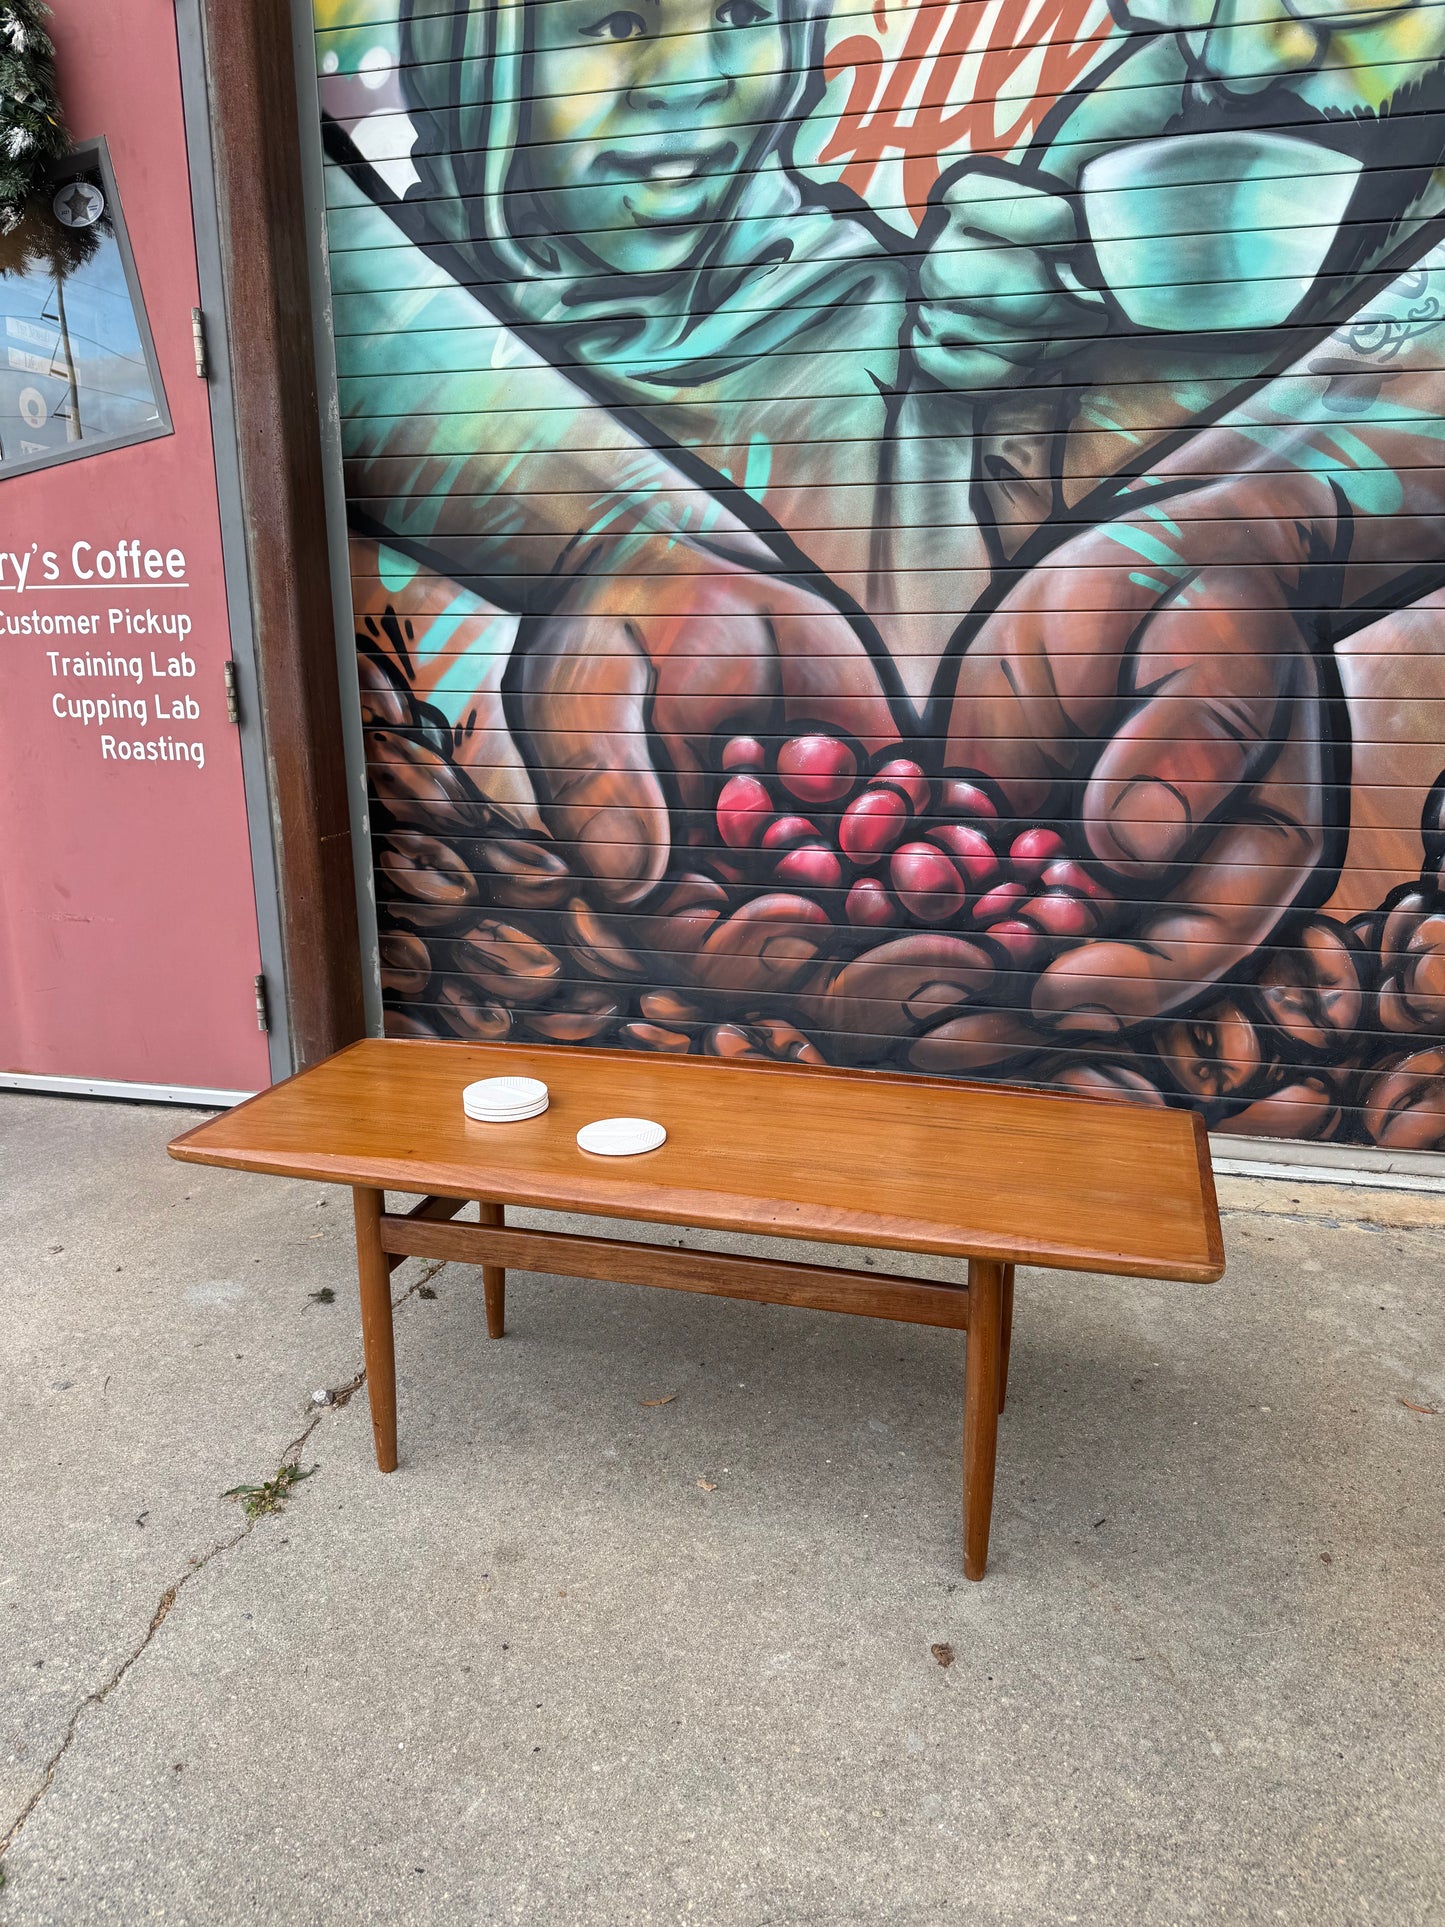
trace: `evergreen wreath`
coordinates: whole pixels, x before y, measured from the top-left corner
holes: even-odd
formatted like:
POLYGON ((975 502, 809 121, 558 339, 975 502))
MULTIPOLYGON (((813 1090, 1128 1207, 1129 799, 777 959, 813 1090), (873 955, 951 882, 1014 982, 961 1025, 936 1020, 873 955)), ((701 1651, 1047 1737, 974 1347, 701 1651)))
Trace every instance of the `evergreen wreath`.
POLYGON ((44 184, 50 165, 66 154, 69 145, 57 92, 53 45, 42 23, 51 10, 40 0, 0 0, 0 234, 10 234, 22 223, 27 204, 44 184))

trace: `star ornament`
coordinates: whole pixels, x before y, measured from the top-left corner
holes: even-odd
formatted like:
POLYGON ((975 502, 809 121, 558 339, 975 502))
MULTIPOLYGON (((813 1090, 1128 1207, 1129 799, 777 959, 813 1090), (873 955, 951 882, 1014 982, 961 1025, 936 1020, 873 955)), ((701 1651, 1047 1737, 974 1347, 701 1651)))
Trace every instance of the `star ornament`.
POLYGON ((101 191, 91 183, 76 181, 61 189, 54 198, 52 205, 55 216, 66 228, 83 229, 94 225, 104 212, 105 204, 101 191))

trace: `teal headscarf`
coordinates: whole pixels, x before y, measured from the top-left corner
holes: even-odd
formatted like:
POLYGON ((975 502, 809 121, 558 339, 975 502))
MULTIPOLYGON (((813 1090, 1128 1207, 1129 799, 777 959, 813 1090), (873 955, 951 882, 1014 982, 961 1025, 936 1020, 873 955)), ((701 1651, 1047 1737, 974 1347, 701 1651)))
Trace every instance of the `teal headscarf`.
POLYGON ((860 204, 846 212, 806 197, 785 167, 785 144, 816 83, 824 15, 816 0, 789 9, 784 21, 793 84, 772 128, 741 167, 702 256, 688 267, 665 273, 628 275, 601 270, 572 236, 542 232, 535 201, 513 185, 514 158, 526 130, 525 72, 532 0, 404 0, 401 44, 403 81, 418 139, 412 158, 420 177, 406 201, 447 248, 463 279, 475 282, 522 327, 562 332, 577 360, 605 364, 604 374, 654 396, 714 382, 736 367, 779 349, 815 321, 819 310, 867 298, 884 244, 866 223, 860 204))

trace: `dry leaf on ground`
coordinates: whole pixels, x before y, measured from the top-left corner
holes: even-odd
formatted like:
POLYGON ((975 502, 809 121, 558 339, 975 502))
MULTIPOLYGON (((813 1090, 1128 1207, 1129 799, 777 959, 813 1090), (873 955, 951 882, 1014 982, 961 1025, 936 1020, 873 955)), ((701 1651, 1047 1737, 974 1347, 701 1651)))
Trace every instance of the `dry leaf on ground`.
POLYGON ((657 1407, 664 1406, 672 1402, 677 1398, 678 1394, 674 1393, 655 1398, 642 1399, 638 1402, 645 1407, 657 1407))
POLYGON ((718 1489, 716 1484, 699 1477, 696 1481, 696 1486, 700 1489, 709 1492, 714 1491, 718 1489))
POLYGON ((1420 1414, 1433 1416, 1440 1415, 1439 1408, 1419 1404, 1400 1396, 1398 1402, 1407 1409, 1420 1414))
POLYGON ((940 1666, 946 1669, 954 1663, 955 1657, 954 1650, 950 1643, 934 1643, 930 1648, 931 1654, 940 1666))

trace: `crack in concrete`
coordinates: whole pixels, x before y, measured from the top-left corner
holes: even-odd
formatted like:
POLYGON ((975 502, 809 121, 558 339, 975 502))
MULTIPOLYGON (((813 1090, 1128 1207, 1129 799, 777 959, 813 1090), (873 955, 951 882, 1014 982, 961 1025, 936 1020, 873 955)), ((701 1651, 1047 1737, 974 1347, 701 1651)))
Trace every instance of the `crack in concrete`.
MULTIPOLYGON (((73 1709, 59 1742, 43 1768, 41 1778, 0 1841, 0 1873, 4 1873, 4 1858, 53 1785, 61 1764, 74 1742, 83 1716, 89 1708, 103 1705, 151 1645, 184 1588, 219 1556, 239 1545, 256 1529, 264 1515, 257 1515, 201 1553, 190 1558, 185 1573, 164 1589, 144 1635, 101 1686, 88 1692, 73 1709)), ((366 1381, 364 1365, 347 1383, 332 1389, 329 1404, 317 1410, 301 1433, 285 1447, 276 1470, 296 1461, 312 1434, 327 1414, 344 1409, 366 1381)), ((394 1312, 442 1270, 448 1260, 431 1263, 393 1303, 394 1312)))

